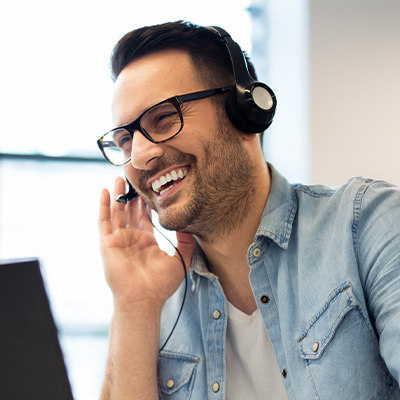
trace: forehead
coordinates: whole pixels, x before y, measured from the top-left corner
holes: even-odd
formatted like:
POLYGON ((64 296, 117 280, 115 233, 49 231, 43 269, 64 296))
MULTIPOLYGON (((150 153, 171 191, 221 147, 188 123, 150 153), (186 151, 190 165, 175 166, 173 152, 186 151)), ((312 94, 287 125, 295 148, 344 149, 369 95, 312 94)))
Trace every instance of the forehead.
POLYGON ((115 83, 114 94, 112 100, 112 112, 113 122, 115 126, 126 124, 137 118, 143 111, 162 100, 177 95, 204 89, 204 85, 199 81, 190 57, 187 53, 177 50, 170 50, 147 55, 135 60, 122 70, 115 83))

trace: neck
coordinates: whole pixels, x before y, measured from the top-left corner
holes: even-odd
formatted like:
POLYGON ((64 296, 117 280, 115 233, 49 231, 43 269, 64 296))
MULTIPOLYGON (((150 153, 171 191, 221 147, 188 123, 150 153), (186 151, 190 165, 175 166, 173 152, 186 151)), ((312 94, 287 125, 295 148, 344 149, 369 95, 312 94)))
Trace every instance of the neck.
MULTIPOLYGON (((257 179, 255 187, 256 192, 252 204, 249 206, 251 210, 231 232, 218 237, 197 237, 199 243, 207 259, 210 271, 218 277, 227 298, 235 307, 250 315, 256 309, 256 305, 249 282, 249 269, 246 256, 248 247, 252 244, 260 222, 262 214, 268 198, 271 182, 267 164, 257 179)), ((232 220, 236 218, 236 215, 231 215, 232 220)))

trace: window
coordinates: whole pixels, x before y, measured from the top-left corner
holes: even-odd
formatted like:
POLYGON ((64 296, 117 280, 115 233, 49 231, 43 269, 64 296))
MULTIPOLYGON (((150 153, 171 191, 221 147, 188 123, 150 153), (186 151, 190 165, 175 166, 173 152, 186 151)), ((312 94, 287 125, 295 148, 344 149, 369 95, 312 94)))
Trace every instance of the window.
POLYGON ((216 1, 206 0, 196 3, 185 1, 134 2, 117 0, 113 2, 72 0, 68 2, 56 2, 48 0, 27 1, 2 2, 0 6, 0 36, 3 58, 0 67, 0 106, 2 118, 0 148, 0 259, 38 257, 41 261, 46 285, 60 334, 61 342, 76 400, 98 399, 107 353, 108 326, 112 310, 112 297, 104 280, 98 248, 97 217, 99 195, 102 187, 112 188, 114 179, 122 170, 111 166, 101 159, 96 144, 98 137, 111 127, 109 105, 112 89, 108 68, 109 55, 114 44, 123 34, 139 26, 181 19, 207 25, 222 25, 248 53, 251 49, 249 5, 247 1, 231 0, 216 1))

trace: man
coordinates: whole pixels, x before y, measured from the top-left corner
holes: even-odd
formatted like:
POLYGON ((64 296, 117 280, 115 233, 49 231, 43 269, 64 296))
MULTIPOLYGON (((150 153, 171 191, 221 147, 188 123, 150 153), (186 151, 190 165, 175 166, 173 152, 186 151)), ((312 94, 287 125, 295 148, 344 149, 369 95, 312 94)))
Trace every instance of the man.
POLYGON ((111 325, 109 358, 101 399, 336 399, 400 399, 399 381, 400 377, 400 190, 386 183, 356 178, 337 190, 319 186, 290 185, 263 157, 259 135, 233 124, 226 111, 226 100, 235 84, 231 61, 224 40, 211 30, 179 22, 139 29, 128 34, 116 45, 111 64, 115 82, 112 112, 115 128, 98 141, 102 150, 111 163, 124 166, 124 174, 141 196, 125 205, 114 200, 126 190, 124 180, 117 178, 112 202, 106 189, 102 192, 99 223, 105 275, 114 297, 114 311, 111 325), (188 286, 184 282, 184 273, 179 255, 169 256, 158 248, 145 205, 157 211, 161 225, 177 232, 178 248, 188 272, 188 286))

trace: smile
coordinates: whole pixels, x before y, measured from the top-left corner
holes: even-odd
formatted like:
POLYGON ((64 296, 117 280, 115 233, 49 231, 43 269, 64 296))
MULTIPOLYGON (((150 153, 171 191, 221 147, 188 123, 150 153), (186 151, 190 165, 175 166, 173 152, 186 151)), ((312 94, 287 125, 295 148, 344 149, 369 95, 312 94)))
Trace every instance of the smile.
POLYGON ((181 168, 177 170, 172 170, 164 175, 161 176, 156 180, 152 182, 152 190, 160 195, 162 195, 173 187, 180 181, 186 177, 188 173, 187 169, 182 170, 181 168))

